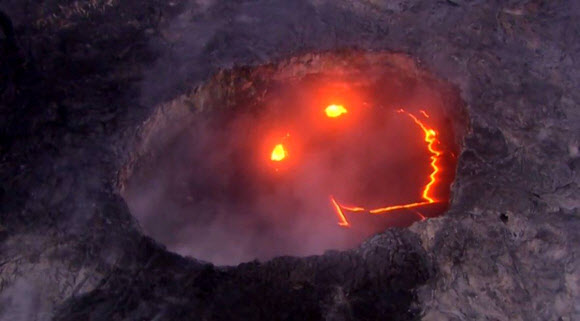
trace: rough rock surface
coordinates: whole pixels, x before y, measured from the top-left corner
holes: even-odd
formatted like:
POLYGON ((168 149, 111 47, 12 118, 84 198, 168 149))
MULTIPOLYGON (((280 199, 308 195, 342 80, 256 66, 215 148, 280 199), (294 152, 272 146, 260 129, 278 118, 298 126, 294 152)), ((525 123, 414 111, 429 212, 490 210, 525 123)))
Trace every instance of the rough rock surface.
POLYGON ((4 0, 0 7, 14 22, 14 32, 3 15, 0 43, 0 318, 4 320, 114 320, 247 319, 408 320, 580 320, 580 208, 580 114, 579 109, 580 3, 573 1, 514 0, 510 1, 449 0, 349 1, 345 0, 249 1, 126 1, 106 0, 26 1, 4 0), (283 257, 264 263, 254 262, 224 269, 169 253, 141 233, 118 192, 118 173, 132 156, 136 133, 160 103, 179 98, 219 69, 239 64, 257 64, 312 51, 352 47, 370 50, 402 51, 416 58, 426 69, 458 86, 467 105, 471 125, 458 166, 452 205, 446 216, 417 224, 408 230, 391 230, 372 238, 357 249, 306 258, 283 257))

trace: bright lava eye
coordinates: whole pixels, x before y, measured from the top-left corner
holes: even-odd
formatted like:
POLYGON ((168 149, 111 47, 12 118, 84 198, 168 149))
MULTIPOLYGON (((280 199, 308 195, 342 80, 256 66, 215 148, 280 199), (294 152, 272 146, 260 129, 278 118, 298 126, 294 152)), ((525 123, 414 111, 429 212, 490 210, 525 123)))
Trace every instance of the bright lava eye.
POLYGON ((346 108, 342 105, 335 105, 333 104, 326 107, 325 112, 327 116, 331 118, 335 118, 339 117, 348 112, 346 108))
POLYGON ((271 156, 271 160, 273 161, 277 161, 277 162, 281 161, 285 159, 287 155, 286 151, 283 145, 281 144, 277 144, 273 150, 271 156))

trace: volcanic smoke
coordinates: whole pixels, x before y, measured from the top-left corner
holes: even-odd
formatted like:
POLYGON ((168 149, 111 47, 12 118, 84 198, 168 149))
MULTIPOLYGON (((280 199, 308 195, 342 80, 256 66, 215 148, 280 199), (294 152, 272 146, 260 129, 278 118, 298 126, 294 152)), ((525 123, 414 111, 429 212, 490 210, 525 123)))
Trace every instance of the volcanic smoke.
POLYGON ((452 110, 459 104, 454 91, 427 74, 411 72, 395 63, 380 63, 365 56, 348 56, 361 63, 349 64, 333 61, 319 65, 322 69, 304 69, 280 65, 273 75, 270 67, 258 67, 248 74, 245 69, 226 71, 202 86, 194 98, 199 110, 190 118, 181 122, 179 129, 154 133, 159 137, 147 144, 148 156, 141 159, 127 179, 124 197, 146 233, 175 252, 221 265, 230 265, 255 259, 264 260, 280 255, 318 255, 329 249, 341 250, 355 247, 369 236, 391 227, 405 227, 416 221, 440 215, 446 210, 451 193, 450 185, 455 175, 458 129, 463 130, 452 110))

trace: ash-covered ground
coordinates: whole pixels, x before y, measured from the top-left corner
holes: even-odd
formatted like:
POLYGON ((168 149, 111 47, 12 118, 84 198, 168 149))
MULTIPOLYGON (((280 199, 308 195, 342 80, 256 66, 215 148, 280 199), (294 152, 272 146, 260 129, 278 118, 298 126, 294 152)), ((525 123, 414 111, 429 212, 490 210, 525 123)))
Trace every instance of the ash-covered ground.
POLYGON ((580 4, 573 1, 484 1, 470 0, 348 1, 344 0, 250 1, 27 1, 5 0, 0 3, 2 32, 0 38, 0 320, 418 320, 580 320, 580 259, 578 255, 580 220, 580 93, 580 41, 580 4), (355 249, 304 258, 282 257, 266 262, 249 262, 236 267, 221 267, 173 254, 143 234, 118 191, 123 169, 135 156, 139 132, 172 101, 185 100, 192 90, 218 70, 236 65, 258 65, 298 55, 348 48, 401 52, 413 57, 427 70, 457 87, 467 107, 470 126, 459 160, 450 208, 443 217, 416 223, 409 229, 393 229, 372 237, 355 249))

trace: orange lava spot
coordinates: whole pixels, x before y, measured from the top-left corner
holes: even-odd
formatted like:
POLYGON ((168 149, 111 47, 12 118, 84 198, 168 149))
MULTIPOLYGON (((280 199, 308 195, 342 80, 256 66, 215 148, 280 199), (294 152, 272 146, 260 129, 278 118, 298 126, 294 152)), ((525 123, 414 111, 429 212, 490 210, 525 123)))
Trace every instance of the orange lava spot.
MULTIPOLYGON (((357 212, 367 212, 371 214, 382 214, 388 212, 404 209, 411 209, 438 202, 431 194, 434 185, 437 181, 436 175, 440 170, 437 163, 442 153, 435 146, 438 141, 437 138, 437 133, 434 129, 430 128, 422 122, 414 115, 403 110, 404 109, 399 109, 396 113, 405 113, 421 128, 425 135, 424 141, 427 143, 427 148, 431 155, 430 159, 431 159, 430 165, 432 170, 429 176, 429 181, 424 187, 422 193, 422 197, 424 201, 412 203, 395 205, 368 210, 362 207, 352 206, 341 206, 332 196, 331 199, 339 218, 339 225, 346 227, 351 226, 344 214, 344 211, 357 212)), ((424 111, 420 111, 427 119, 430 116, 424 111)), ((415 212, 420 216, 423 221, 425 218, 420 212, 415 212)))
POLYGON ((335 105, 333 104, 326 107, 325 112, 327 116, 331 118, 335 118, 339 117, 348 112, 346 108, 342 105, 335 105))
POLYGON ((271 160, 274 161, 279 162, 285 159, 287 155, 287 153, 283 145, 281 144, 277 144, 273 150, 271 154, 271 160))

